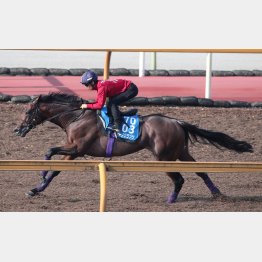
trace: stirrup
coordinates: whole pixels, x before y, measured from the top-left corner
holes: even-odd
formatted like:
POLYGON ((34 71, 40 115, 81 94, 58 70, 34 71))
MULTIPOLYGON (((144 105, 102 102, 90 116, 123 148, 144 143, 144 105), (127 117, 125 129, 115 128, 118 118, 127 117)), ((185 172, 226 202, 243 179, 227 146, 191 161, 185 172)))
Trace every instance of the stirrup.
POLYGON ((108 126, 107 129, 117 132, 120 132, 120 128, 115 124, 111 125, 113 126, 108 126))
POLYGON ((112 131, 119 132, 121 132, 119 131, 121 130, 116 127, 112 126, 110 127, 106 128, 110 130, 112 131))

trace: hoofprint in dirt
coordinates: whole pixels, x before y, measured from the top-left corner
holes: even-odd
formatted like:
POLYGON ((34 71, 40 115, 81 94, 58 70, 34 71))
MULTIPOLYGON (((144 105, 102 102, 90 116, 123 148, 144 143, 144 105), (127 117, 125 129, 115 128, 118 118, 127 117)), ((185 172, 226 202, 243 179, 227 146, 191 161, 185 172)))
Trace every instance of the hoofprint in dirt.
MULTIPOLYGON (((173 189, 172 181, 163 173, 133 172, 109 172, 108 177, 107 211, 129 211, 136 212, 140 211, 153 212, 196 211, 262 211, 262 178, 260 173, 211 173, 210 176, 226 198, 218 200, 214 200, 202 180, 193 173, 182 173, 185 183, 175 204, 166 204, 167 197, 173 189)), ((0 211, 98 211, 99 205, 99 177, 98 172, 61 172, 44 192, 33 198, 26 197, 25 193, 41 182, 37 171, 0 171, 0 211)), ((230 135, 240 140, 244 140, 252 144, 254 148, 254 153, 244 153, 240 154, 227 150, 222 151, 210 145, 204 145, 200 144, 190 145, 191 153, 197 161, 236 161, 240 162, 247 161, 253 162, 262 161, 262 142, 261 138, 262 120, 262 108, 229 108, 173 107, 156 107, 137 107, 141 115, 159 113, 195 124, 206 129, 219 131, 230 135)), ((14 128, 21 122, 22 113, 28 105, 2 103, 0 107, 0 121, 1 125, 0 134, 0 160, 28 160, 32 159, 43 160, 45 154, 50 147, 63 145, 66 137, 63 131, 58 127, 50 123, 46 123, 31 131, 25 138, 17 137, 13 132, 14 128)), ((137 153, 121 157, 113 158, 113 160, 154 160, 152 154, 145 149, 137 153)), ((87 155, 87 159, 93 159, 87 155)))

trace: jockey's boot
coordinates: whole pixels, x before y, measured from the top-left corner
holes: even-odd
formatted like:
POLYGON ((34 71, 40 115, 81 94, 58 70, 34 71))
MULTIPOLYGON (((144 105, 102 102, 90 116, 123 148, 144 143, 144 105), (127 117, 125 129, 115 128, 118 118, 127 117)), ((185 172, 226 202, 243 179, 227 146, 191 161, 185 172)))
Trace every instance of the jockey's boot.
POLYGON ((111 108, 112 115, 114 120, 114 123, 112 127, 110 128, 113 130, 117 132, 119 132, 121 128, 121 114, 118 108, 119 107, 113 104, 111 108))
POLYGON ((109 116, 109 122, 108 126, 113 126, 114 122, 114 120, 112 116, 109 116))
POLYGON ((121 122, 122 121, 116 120, 110 125, 108 125, 108 129, 116 132, 120 132, 121 128, 121 122))
POLYGON ((112 125, 111 129, 117 132, 119 132, 121 129, 121 122, 117 120, 115 120, 113 125, 112 125))

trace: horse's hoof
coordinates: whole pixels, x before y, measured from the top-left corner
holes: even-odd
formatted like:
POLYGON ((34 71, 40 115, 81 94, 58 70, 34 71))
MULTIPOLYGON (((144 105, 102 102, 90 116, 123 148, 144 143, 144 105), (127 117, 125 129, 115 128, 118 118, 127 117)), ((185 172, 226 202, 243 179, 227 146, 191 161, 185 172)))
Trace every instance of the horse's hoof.
POLYGON ((227 197, 220 192, 217 193, 213 193, 213 195, 212 193, 213 199, 218 200, 225 200, 226 198, 227 197))
POLYGON ((169 197, 167 201, 167 204, 172 204, 176 202, 178 194, 176 193, 172 193, 169 197))
POLYGON ((176 200, 172 200, 168 199, 167 202, 167 204, 172 204, 176 202, 176 200))
POLYGON ((33 189, 31 190, 25 194, 29 197, 32 197, 38 195, 39 194, 36 189, 33 189))

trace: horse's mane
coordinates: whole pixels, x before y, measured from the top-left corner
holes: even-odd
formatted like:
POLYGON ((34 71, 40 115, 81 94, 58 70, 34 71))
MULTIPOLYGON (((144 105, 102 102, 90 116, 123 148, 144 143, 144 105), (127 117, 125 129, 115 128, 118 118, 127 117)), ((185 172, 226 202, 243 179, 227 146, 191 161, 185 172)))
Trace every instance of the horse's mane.
POLYGON ((41 102, 50 103, 61 103, 73 105, 78 105, 85 102, 84 101, 81 97, 80 97, 73 95, 62 93, 56 93, 52 92, 47 95, 42 95, 39 97, 39 101, 41 102))

